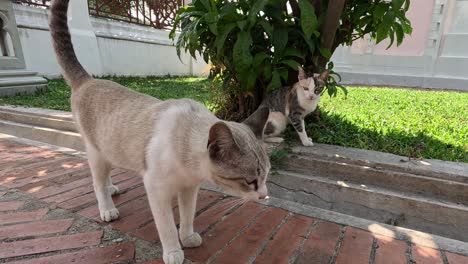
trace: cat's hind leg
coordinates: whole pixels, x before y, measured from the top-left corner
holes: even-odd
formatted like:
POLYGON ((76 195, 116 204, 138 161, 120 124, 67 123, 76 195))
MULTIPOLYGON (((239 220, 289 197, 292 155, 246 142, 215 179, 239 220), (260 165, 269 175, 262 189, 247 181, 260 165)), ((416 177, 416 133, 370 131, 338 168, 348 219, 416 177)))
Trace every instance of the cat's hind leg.
POLYGON ((101 153, 92 146, 87 144, 86 150, 93 180, 93 185, 98 204, 101 219, 106 222, 108 222, 117 219, 119 216, 119 211, 115 206, 112 199, 112 195, 116 194, 118 190, 117 186, 113 185, 109 174, 111 169, 111 166, 109 162, 105 160, 101 153))
POLYGON ((285 140, 283 138, 279 137, 266 137, 264 140, 265 142, 270 143, 281 143, 285 140))
POLYGON ((268 143, 281 143, 285 140, 279 136, 285 128, 286 127, 283 120, 282 116, 277 115, 273 115, 276 113, 272 113, 270 119, 265 126, 264 133, 264 141, 268 143))

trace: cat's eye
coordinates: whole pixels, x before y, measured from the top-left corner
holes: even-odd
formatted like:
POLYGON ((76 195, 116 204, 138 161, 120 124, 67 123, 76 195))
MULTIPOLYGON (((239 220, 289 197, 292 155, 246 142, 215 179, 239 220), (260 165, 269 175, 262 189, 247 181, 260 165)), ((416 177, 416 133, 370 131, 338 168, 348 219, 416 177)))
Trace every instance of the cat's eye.
POLYGON ((250 182, 246 179, 245 178, 245 183, 246 181, 247 185, 251 186, 253 185, 255 191, 259 190, 258 189, 258 180, 256 179, 250 182))
POLYGON ((306 92, 307 91, 310 89, 307 87, 303 86, 303 88, 306 92))

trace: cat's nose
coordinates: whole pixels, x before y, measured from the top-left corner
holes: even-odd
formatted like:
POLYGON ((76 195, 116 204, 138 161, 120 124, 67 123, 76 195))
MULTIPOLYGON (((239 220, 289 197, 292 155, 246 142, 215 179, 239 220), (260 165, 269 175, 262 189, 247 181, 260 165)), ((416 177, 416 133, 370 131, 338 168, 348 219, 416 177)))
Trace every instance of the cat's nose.
POLYGON ((267 184, 262 184, 259 188, 257 192, 258 192, 258 195, 259 199, 266 199, 267 197, 268 191, 266 185, 267 184))

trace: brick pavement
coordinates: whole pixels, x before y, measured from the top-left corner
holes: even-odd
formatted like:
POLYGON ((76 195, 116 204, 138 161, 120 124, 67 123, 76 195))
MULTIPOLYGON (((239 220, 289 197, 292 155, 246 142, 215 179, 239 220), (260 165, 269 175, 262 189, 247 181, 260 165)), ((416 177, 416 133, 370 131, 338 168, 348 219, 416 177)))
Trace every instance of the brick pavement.
MULTIPOLYGON (((120 219, 111 223, 102 223, 99 218, 88 166, 85 159, 5 140, 0 140, 0 263, 30 264, 63 263, 161 263, 161 247, 142 184, 142 180, 131 172, 118 169, 112 170, 113 180, 122 192, 114 200, 121 213, 120 219)), ((201 233, 204 239, 203 245, 195 249, 186 249, 185 253, 189 263, 432 263, 457 264, 468 263, 468 257, 453 253, 413 244, 409 242, 373 234, 367 231, 292 213, 284 210, 255 203, 237 204, 237 200, 216 192, 202 190, 199 195, 195 230, 201 233)), ((174 202, 175 217, 178 223, 178 210, 174 202)))

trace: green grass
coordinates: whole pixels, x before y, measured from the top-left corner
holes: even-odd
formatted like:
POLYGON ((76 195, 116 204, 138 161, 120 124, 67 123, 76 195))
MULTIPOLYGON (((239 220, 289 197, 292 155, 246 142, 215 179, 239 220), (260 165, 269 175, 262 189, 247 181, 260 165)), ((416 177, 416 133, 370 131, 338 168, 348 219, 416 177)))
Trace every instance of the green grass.
MULTIPOLYGON (((173 98, 190 98, 207 104, 212 94, 209 89, 211 82, 204 78, 178 77, 180 78, 162 77, 103 77, 103 79, 111 80, 139 92, 153 96, 163 100, 173 98)), ((70 89, 64 80, 50 80, 48 83, 49 90, 46 92, 42 92, 32 95, 28 95, 4 98, 0 98, 0 104, 20 105, 30 107, 35 107, 52 109, 57 110, 70 111, 70 105, 69 100, 71 93, 70 89)))
MULTIPOLYGON (((307 130, 314 142, 332 144, 387 152, 414 158, 433 158, 445 160, 468 162, 468 93, 378 88, 357 88, 349 88, 349 94, 346 99, 342 93, 333 99, 324 94, 320 103, 320 119, 318 120, 312 115, 307 118, 307 130)), ((107 77, 110 79, 137 91, 162 99, 187 97, 197 100, 208 106, 212 106, 214 94, 210 88, 212 84, 209 80, 201 78, 167 78, 107 77)), ((0 104, 20 105, 70 111, 69 101, 70 91, 63 80, 49 81, 49 91, 28 96, 21 96, 6 98, 0 98, 0 104)), ((297 135, 289 129, 288 133, 291 138, 297 139, 297 135)))
POLYGON ((347 98, 340 96, 332 98, 323 95, 320 105, 320 122, 313 117, 308 118, 307 131, 316 142, 340 145, 350 147, 375 150, 392 153, 414 158, 431 158, 454 161, 468 162, 468 93, 382 88, 349 88, 349 94, 347 98))

